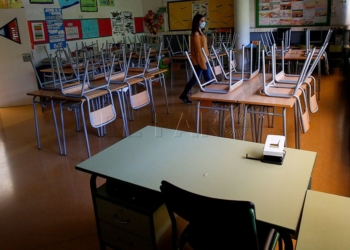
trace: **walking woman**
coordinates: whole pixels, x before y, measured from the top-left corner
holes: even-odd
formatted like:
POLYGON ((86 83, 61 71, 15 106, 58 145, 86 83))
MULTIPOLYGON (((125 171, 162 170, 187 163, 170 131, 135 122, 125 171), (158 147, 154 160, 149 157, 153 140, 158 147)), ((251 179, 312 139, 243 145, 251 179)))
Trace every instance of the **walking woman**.
MULTIPOLYGON (((207 81, 211 80, 211 75, 209 67, 202 52, 202 46, 206 54, 209 55, 206 36, 202 32, 206 24, 204 16, 200 14, 196 14, 193 18, 192 24, 191 41, 191 49, 190 58, 192 63, 199 78, 200 78, 203 73, 206 82, 207 81)), ((192 102, 188 97, 188 93, 195 84, 197 80, 194 74, 186 85, 183 92, 179 97, 183 102, 187 104, 191 104, 192 102)))

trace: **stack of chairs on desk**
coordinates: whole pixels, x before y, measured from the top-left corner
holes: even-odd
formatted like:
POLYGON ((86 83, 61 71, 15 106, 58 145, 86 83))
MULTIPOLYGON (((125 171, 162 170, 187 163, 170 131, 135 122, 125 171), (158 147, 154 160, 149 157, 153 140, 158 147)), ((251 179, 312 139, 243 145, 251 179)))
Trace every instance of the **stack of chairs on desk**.
MULTIPOLYGON (((272 77, 268 78, 265 72, 265 52, 262 50, 263 70, 263 87, 261 90, 261 94, 269 97, 290 98, 296 98, 297 117, 301 125, 301 129, 303 133, 306 133, 309 128, 309 118, 307 97, 303 85, 306 81, 307 74, 312 59, 314 55, 315 49, 314 49, 308 53, 302 70, 299 76, 296 77, 296 81, 288 85, 285 83, 277 83, 275 77, 276 73, 276 63, 275 59, 276 57, 275 46, 272 46, 271 50, 272 70, 273 72, 272 77), (301 97, 301 96, 305 107, 302 106, 301 97)), ((264 115, 281 116, 283 117, 283 135, 287 137, 286 128, 286 111, 284 107, 281 115, 274 112, 269 112, 268 107, 254 105, 250 105, 245 107, 244 116, 244 122, 246 120, 247 113, 251 113, 251 117, 252 124, 256 120, 253 116, 258 114, 260 119, 258 122, 258 126, 252 125, 252 137, 257 141, 261 141, 264 115), (254 130, 257 126, 257 131, 254 130)), ((243 131, 246 132, 246 121, 244 125, 243 131)))
MULTIPOLYGON (((203 48, 202 47, 202 52, 205 58, 213 77, 211 80, 203 82, 199 79, 199 77, 196 73, 196 71, 187 51, 186 53, 187 59, 193 71, 193 73, 199 85, 201 91, 211 93, 219 93, 223 94, 228 93, 239 87, 243 82, 244 66, 242 66, 241 78, 237 80, 234 80, 233 77, 235 62, 232 58, 233 58, 233 53, 232 48, 229 52, 228 58, 230 59, 228 64, 229 68, 228 81, 224 77, 222 80, 218 80, 219 75, 221 77, 224 73, 219 65, 215 66, 212 65, 203 48)), ((234 110, 238 105, 233 103, 228 105, 221 103, 210 103, 209 105, 201 106, 201 102, 198 102, 197 122, 197 133, 199 132, 200 114, 200 109, 207 110, 214 110, 229 111, 230 113, 231 120, 232 138, 235 138, 234 117, 234 110), (214 104, 214 106, 211 105, 214 104)))

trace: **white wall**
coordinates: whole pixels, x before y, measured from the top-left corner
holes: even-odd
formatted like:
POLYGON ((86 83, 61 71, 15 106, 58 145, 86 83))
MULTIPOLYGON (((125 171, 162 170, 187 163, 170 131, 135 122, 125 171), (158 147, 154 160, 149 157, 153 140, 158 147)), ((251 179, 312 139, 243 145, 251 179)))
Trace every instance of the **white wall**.
POLYGON ((32 98, 26 95, 26 93, 37 89, 37 84, 35 78, 34 72, 30 63, 31 62, 23 62, 22 55, 24 53, 30 53, 30 46, 29 35, 27 25, 27 21, 25 17, 25 9, 12 9, 6 10, 0 9, 0 27, 2 27, 17 17, 17 22, 21 40, 21 44, 16 43, 11 40, 0 36, 0 107, 5 107, 23 105, 31 103, 32 98))
MULTIPOLYGON (((17 16, 22 44, 17 44, 5 38, 0 37, 0 107, 23 105, 31 103, 31 98, 26 95, 26 93, 37 89, 37 82, 32 68, 30 62, 23 63, 22 58, 22 53, 30 53, 31 49, 27 20, 45 20, 44 12, 44 8, 59 8, 59 2, 54 0, 54 4, 30 4, 29 1, 23 1, 24 9, 0 9, 0 28, 17 16)), ((147 7, 153 5, 156 11, 161 4, 161 0, 148 0, 148 4, 140 0, 115 0, 115 7, 98 7, 98 12, 80 12, 80 4, 62 10, 64 20, 65 19, 100 18, 111 18, 110 11, 131 11, 134 17, 143 17, 146 12, 143 9, 144 4, 147 7), (156 9, 156 2, 160 3, 156 9)), ((37 65, 46 55, 42 44, 34 46, 33 54, 37 65)), ((112 41, 112 37, 104 37, 102 38, 86 39, 83 41, 89 44, 93 41, 99 40, 99 45, 107 40, 112 41)), ((74 48, 77 41, 68 42, 74 48)), ((121 37, 114 37, 116 41, 120 41, 121 37)), ((49 48, 48 43, 45 47, 49 48)))

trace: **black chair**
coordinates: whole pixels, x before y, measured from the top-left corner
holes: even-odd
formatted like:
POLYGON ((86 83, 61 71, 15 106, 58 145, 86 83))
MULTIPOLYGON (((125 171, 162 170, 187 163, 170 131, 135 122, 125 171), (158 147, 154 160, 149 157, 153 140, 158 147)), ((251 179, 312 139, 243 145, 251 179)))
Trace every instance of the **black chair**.
POLYGON ((172 224, 172 240, 173 250, 182 249, 187 242, 193 249, 274 249, 279 242, 279 248, 282 247, 282 241, 278 232, 270 227, 257 222, 255 215, 255 208, 253 203, 248 201, 225 200, 207 197, 192 193, 163 180, 160 187, 172 224), (178 240, 177 233, 178 229, 175 214, 189 222, 178 240))

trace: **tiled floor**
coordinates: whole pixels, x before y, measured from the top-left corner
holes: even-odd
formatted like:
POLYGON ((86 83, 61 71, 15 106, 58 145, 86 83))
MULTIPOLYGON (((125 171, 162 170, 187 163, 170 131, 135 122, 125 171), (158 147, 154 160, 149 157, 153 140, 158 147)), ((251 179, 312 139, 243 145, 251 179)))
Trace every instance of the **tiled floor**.
MULTIPOLYGON (((57 249, 98 249, 98 242, 89 187, 89 175, 76 170, 74 166, 87 158, 84 133, 75 131, 74 116, 72 112, 67 112, 66 128, 68 155, 60 157, 53 128, 53 122, 50 110, 38 108, 42 150, 37 150, 32 105, 0 109, 0 249, 38 249, 42 250, 57 249)), ((312 189, 350 197, 349 125, 350 113, 348 80, 335 70, 330 76, 323 75, 321 96, 318 113, 311 114, 311 127, 309 132, 302 135, 301 149, 318 152, 312 180, 312 189)), ((195 104, 185 106, 178 98, 186 82, 183 72, 177 72, 175 77, 174 92, 169 94, 170 115, 166 113, 162 89, 158 86, 154 86, 158 126, 195 132, 195 104)), ((102 138, 97 137, 95 130, 89 128, 91 150, 94 154, 123 139, 121 118, 117 118, 113 123, 107 126, 107 135, 102 138)), ((135 121, 129 123, 131 133, 147 125, 152 125, 149 106, 135 112, 135 121)), ((203 132, 213 135, 217 134, 218 115, 214 112, 204 114, 203 132)), ((288 109, 288 147, 294 147, 292 111, 288 109)), ((265 128, 265 134, 278 134, 282 132, 280 119, 276 118, 275 128, 265 128)), ((169 90, 169 77, 167 80, 169 90)))

